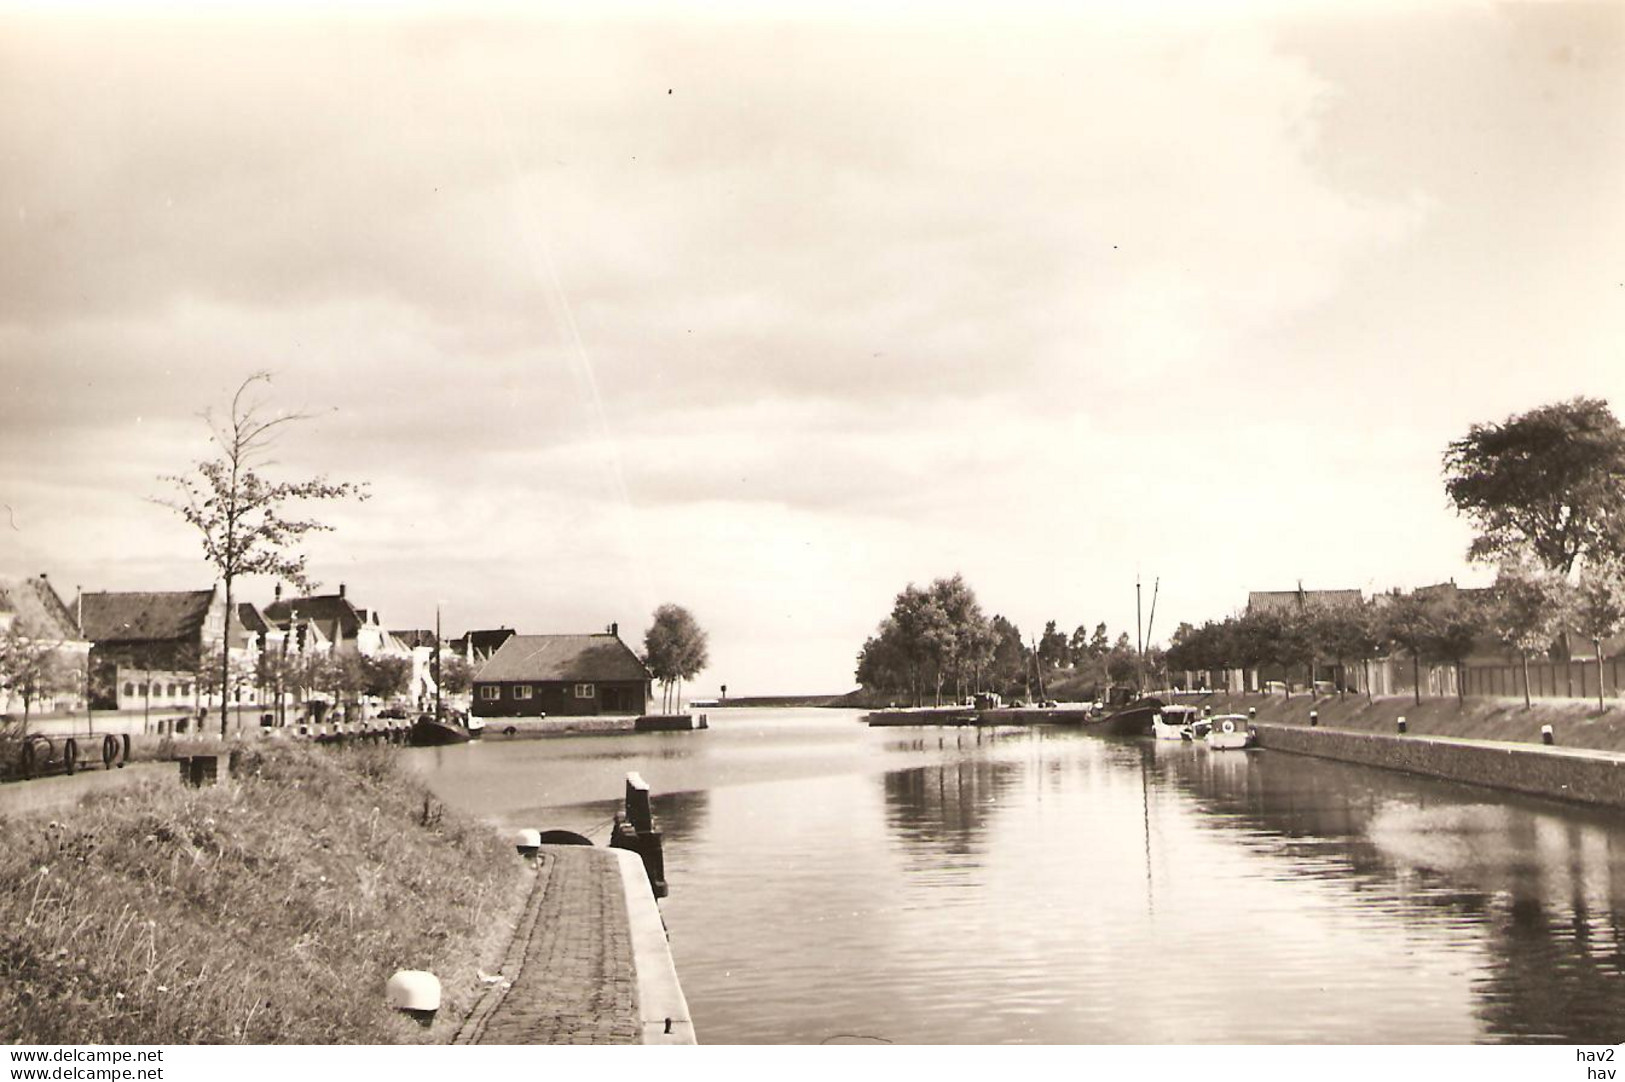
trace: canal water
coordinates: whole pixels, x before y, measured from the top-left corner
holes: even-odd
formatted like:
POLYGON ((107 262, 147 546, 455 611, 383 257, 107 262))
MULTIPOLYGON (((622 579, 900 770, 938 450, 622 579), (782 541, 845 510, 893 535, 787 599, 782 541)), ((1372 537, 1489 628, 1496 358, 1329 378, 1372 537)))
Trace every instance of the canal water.
POLYGON ((981 1043, 1434 1042, 1556 1041, 1612 1044, 1625 1039, 1625 817, 1276 752, 1213 753, 1197 746, 1095 736, 1068 729, 869 729, 849 710, 709 710, 710 731, 476 744, 407 752, 442 798, 502 824, 579 830, 602 842, 628 771, 638 770, 653 787, 671 894, 662 904, 677 968, 704 1043, 862 1041, 981 1043))

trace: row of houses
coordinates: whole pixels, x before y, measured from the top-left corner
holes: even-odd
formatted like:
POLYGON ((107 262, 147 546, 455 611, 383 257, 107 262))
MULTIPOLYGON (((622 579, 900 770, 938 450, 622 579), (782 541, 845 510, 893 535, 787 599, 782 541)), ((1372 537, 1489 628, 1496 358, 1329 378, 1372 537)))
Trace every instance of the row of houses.
MULTIPOLYGON (((57 672, 28 706, 31 711, 221 709, 220 675, 223 664, 232 673, 228 705, 234 709, 272 709, 273 724, 286 721, 289 707, 318 719, 332 705, 331 696, 281 675, 297 671, 299 660, 325 657, 398 658, 411 667, 404 698, 420 706, 435 698, 436 633, 426 629, 388 629, 377 611, 354 604, 342 583, 334 593, 286 598, 279 584, 270 604, 236 603, 228 614, 223 590, 80 592, 65 602, 45 573, 34 577, 0 576, 0 634, 50 644, 57 672)), ((652 692, 652 675, 611 626, 602 634, 521 635, 509 628, 472 631, 446 644, 446 653, 464 659, 475 671, 471 708, 482 717, 646 713, 652 692)), ((0 714, 21 713, 23 689, 0 685, 0 714)))

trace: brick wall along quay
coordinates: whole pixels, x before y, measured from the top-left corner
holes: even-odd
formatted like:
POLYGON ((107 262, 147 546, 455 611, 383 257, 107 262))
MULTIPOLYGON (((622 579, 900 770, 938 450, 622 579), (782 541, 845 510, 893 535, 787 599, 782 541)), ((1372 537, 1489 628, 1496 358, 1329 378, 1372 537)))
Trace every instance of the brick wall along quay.
POLYGON ((1359 732, 1258 723, 1255 728, 1259 745, 1263 748, 1397 770, 1444 779, 1505 789, 1526 794, 1625 809, 1625 755, 1603 751, 1456 738, 1359 732))

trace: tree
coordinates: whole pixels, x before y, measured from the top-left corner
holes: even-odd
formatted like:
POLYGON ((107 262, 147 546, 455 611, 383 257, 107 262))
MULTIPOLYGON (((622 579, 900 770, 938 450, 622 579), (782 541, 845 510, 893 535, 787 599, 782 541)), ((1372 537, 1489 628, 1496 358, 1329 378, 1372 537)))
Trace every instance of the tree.
POLYGON ((645 662, 655 677, 661 681, 665 695, 662 708, 668 712, 673 709, 672 692, 675 687, 677 707, 681 702, 681 682, 694 677, 708 665, 708 637, 689 611, 680 605, 662 604, 654 614, 653 621, 645 636, 645 662))
POLYGON ((413 664, 411 658, 394 655, 363 656, 359 660, 360 692, 365 696, 386 700, 402 696, 409 690, 413 671, 413 664))
POLYGON ((441 657, 440 668, 440 687, 442 692, 448 695, 459 695, 467 693, 471 690, 475 668, 464 658, 456 655, 446 655, 441 657))
POLYGON ((1140 659, 1124 631, 1106 656, 1106 670, 1108 678, 1115 684, 1137 684, 1140 673, 1140 659))
POLYGON ((1090 657, 1089 650, 1089 632, 1085 625, 1079 624, 1068 640, 1068 655, 1070 663, 1075 666, 1080 666, 1090 657))
POLYGON ((23 701, 23 731, 26 732, 33 704, 40 699, 70 688, 77 671, 62 662, 59 652, 62 643, 40 634, 28 621, 18 618, 0 635, 0 687, 23 701))
POLYGON ((1089 641, 1088 650, 1089 656, 1096 659, 1103 659, 1111 650, 1106 623, 1100 622, 1096 627, 1089 641))
POLYGON ((1583 557, 1621 553, 1625 536, 1625 431, 1602 399, 1580 398, 1544 406, 1497 424, 1474 424, 1466 436, 1450 443, 1444 457, 1445 489, 1458 512, 1471 520, 1479 532, 1468 550, 1475 561, 1528 556, 1548 570, 1567 577, 1583 557))
POLYGON ((1038 658, 1045 671, 1052 671, 1063 667, 1068 663, 1070 655, 1068 637, 1057 628, 1056 621, 1052 620, 1047 622, 1043 633, 1038 642, 1037 649, 1038 658))
MULTIPOLYGON (((245 400, 254 384, 271 381, 269 372, 259 371, 245 379, 233 397, 227 418, 221 421, 204 412, 218 450, 215 457, 198 461, 189 473, 159 477, 174 488, 179 496, 155 501, 173 510, 200 533, 205 556, 224 584, 227 636, 234 613, 234 583, 242 576, 263 575, 285 580, 304 590, 310 588, 303 557, 293 548, 306 534, 333 529, 319 520, 288 517, 290 504, 352 496, 365 500, 365 489, 354 484, 329 482, 324 477, 292 482, 267 480, 258 472, 281 427, 290 423, 310 419, 311 414, 295 413, 266 416, 262 404, 245 400)), ((219 677, 223 704, 228 701, 231 679, 228 662, 222 660, 219 677)), ((221 735, 226 735, 226 709, 222 706, 221 735)))
POLYGON ((1436 632, 1432 609, 1426 597, 1420 594, 1396 594, 1387 599, 1379 611, 1379 633, 1386 643, 1407 653, 1412 658, 1415 703, 1421 704, 1420 664, 1429 655, 1429 648, 1435 638, 1436 632))
MULTIPOLYGON (((1372 608, 1363 602, 1359 604, 1313 605, 1307 611, 1307 631, 1310 643, 1316 654, 1333 662, 1341 672, 1339 683, 1340 697, 1346 698, 1348 664, 1353 661, 1365 661, 1375 656, 1381 641, 1372 608)), ((1370 695, 1370 684, 1367 680, 1368 699, 1370 695)))
POLYGON ((1589 560, 1582 568, 1579 578, 1570 591, 1568 613, 1576 630, 1592 641, 1598 670, 1598 696, 1599 710, 1605 709, 1603 682, 1603 640, 1618 634, 1625 625, 1625 560, 1615 554, 1589 560))
POLYGON ((1526 708, 1531 706, 1528 660, 1530 652, 1549 650, 1556 636, 1562 613, 1564 588, 1563 580, 1545 568, 1526 561, 1510 560, 1503 563, 1493 588, 1488 623, 1500 641, 1518 654, 1522 665, 1526 708))
POLYGON ((1458 704, 1465 699, 1465 663, 1486 627, 1486 620, 1482 607, 1458 596, 1433 600, 1430 607, 1430 628, 1426 649, 1431 658, 1452 663, 1455 670, 1458 692, 1458 704))

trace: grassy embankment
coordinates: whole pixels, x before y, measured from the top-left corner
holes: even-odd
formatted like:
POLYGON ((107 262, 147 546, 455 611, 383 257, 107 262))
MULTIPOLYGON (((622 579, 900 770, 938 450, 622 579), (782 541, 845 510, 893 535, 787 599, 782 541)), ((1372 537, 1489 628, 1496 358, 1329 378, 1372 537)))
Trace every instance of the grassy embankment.
POLYGON ((485 826, 440 806, 384 746, 339 749, 251 744, 244 748, 238 777, 199 790, 156 779, 130 791, 90 798, 67 816, 18 818, 4 823, 9 843, 0 855, 0 1036, 25 1043, 420 1043, 448 1039, 478 994, 477 964, 499 957, 530 881, 514 848, 485 826), (443 981, 442 1008, 433 1028, 425 1028, 385 1007, 384 983, 399 968, 428 969, 443 981))
POLYGON ((1595 700, 1565 699, 1538 699, 1527 709, 1521 698, 1472 697, 1464 699, 1424 697, 1419 706, 1411 695, 1381 697, 1369 702, 1361 695, 1315 697, 1220 693, 1202 701, 1218 713, 1245 713, 1255 707, 1259 721, 1307 726, 1309 710, 1317 710, 1320 727, 1395 734, 1397 717, 1405 715, 1409 734, 1540 743, 1542 725, 1552 724, 1557 745, 1625 752, 1625 705, 1616 701, 1600 714, 1595 700))

